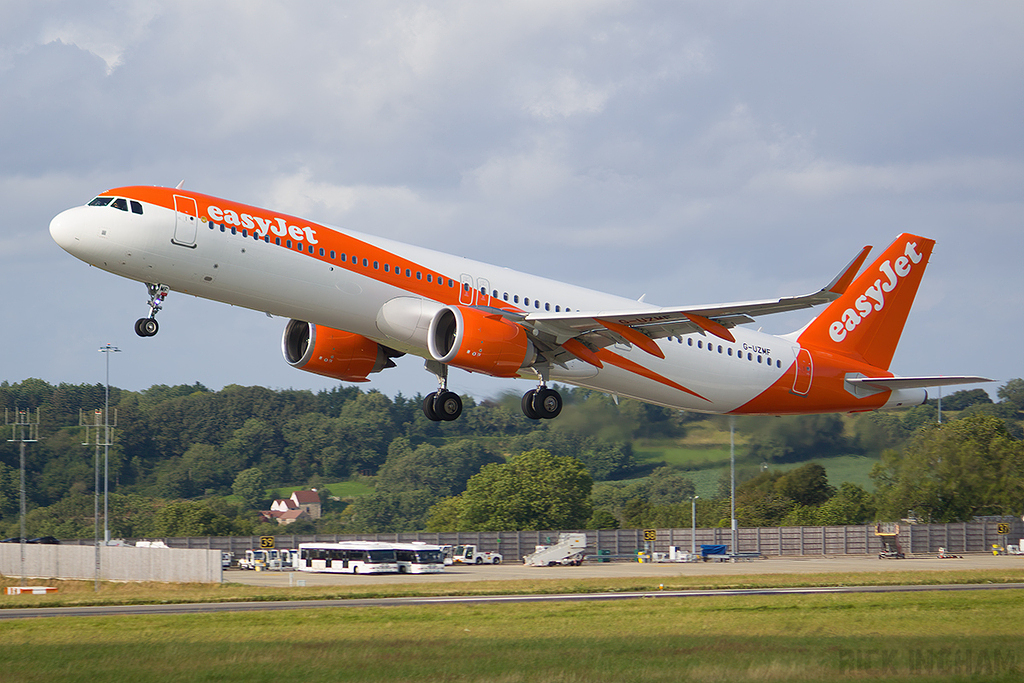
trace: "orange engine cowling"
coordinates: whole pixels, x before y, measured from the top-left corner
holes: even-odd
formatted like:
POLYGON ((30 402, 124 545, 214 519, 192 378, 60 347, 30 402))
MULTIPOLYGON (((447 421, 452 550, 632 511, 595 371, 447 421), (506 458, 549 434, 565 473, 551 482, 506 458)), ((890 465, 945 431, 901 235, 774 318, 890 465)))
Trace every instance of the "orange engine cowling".
POLYGON ((360 335, 292 319, 286 326, 282 340, 282 348, 285 359, 294 368, 344 381, 357 382, 368 382, 367 375, 395 366, 391 358, 401 354, 360 335))
POLYGON ((522 368, 532 363, 536 356, 534 347, 523 327, 506 319, 499 314, 461 306, 447 306, 438 311, 431 320, 428 333, 428 349, 435 360, 470 371, 501 377, 513 377, 522 368))

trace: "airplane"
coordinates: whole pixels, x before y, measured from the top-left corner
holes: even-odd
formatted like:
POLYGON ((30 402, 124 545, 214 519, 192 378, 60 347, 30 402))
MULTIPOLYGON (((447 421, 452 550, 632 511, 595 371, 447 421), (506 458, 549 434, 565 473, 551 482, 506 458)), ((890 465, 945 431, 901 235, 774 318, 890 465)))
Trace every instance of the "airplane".
POLYGON ((407 354, 422 357, 438 384, 423 400, 423 414, 432 421, 455 421, 463 411, 461 398, 446 386, 450 367, 501 378, 529 378, 538 383, 521 397, 522 412, 530 419, 553 419, 562 411, 562 396, 548 384, 556 381, 676 409, 729 415, 858 412, 925 403, 928 387, 993 381, 975 376, 896 377, 888 370, 935 241, 903 233, 858 275, 872 247, 867 246, 821 290, 804 295, 734 303, 662 307, 452 255, 179 188, 136 186, 112 189, 53 218, 48 229, 58 245, 86 263, 147 286, 149 313, 134 324, 139 337, 158 334, 157 315, 172 290, 289 319, 281 338, 284 358, 294 368, 348 382, 368 382, 370 375, 395 366, 394 359, 407 354), (803 329, 778 337, 743 327, 756 317, 826 305, 803 329))

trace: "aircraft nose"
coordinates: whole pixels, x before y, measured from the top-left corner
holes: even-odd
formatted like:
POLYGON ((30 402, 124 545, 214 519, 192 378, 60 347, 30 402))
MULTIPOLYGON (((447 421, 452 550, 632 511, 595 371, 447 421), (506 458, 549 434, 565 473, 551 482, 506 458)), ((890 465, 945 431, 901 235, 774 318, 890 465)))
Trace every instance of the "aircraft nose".
POLYGON ((79 222, 76 217, 80 207, 65 210, 52 219, 49 226, 49 231, 53 240, 62 248, 70 253, 74 253, 76 245, 79 244, 80 238, 78 227, 79 222))

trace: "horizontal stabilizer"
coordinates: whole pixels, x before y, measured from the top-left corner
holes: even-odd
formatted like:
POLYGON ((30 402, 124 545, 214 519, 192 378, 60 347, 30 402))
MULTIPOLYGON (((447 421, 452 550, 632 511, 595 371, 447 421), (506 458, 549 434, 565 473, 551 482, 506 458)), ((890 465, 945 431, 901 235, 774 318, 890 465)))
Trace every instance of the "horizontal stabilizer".
POLYGON ((876 377, 872 378, 862 377, 845 379, 851 384, 890 390, 910 389, 990 382, 995 380, 974 376, 920 376, 918 377, 876 377))

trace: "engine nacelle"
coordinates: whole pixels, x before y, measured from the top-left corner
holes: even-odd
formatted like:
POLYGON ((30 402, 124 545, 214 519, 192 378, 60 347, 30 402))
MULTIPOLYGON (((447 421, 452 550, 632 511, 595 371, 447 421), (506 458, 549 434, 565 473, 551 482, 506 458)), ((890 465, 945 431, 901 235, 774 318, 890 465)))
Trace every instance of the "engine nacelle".
POLYGON ((501 377, 514 377, 520 369, 533 363, 537 353, 524 328, 506 319, 499 314, 483 312, 477 309, 460 306, 446 306, 437 312, 431 320, 427 339, 429 352, 435 360, 470 371, 501 377))
POLYGON ((293 319, 286 326, 282 340, 282 351, 287 362, 293 367, 306 371, 344 381, 355 382, 367 382, 367 375, 395 366, 390 357, 401 355, 363 336, 293 319))

